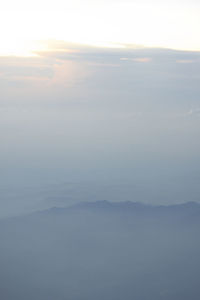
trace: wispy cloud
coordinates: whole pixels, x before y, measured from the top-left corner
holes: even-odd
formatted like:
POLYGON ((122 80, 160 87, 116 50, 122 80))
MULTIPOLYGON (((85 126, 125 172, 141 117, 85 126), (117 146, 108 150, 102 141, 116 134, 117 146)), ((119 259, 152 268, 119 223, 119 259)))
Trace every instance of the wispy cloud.
MULTIPOLYGON (((37 52, 37 57, 22 58, 18 57, 0 57, 0 84, 2 89, 8 94, 13 92, 7 88, 14 84, 20 85, 20 89, 28 90, 26 83, 37 85, 47 93, 54 94, 53 89, 60 89, 60 94, 67 99, 71 98, 67 96, 70 88, 73 94, 82 98, 93 94, 95 100, 103 93, 107 96, 109 92, 119 98, 123 96, 124 101, 132 101, 126 99, 143 99, 147 98, 151 99, 156 98, 160 102, 165 98, 170 104, 173 98, 180 99, 184 90, 184 99, 189 99, 191 88, 196 96, 199 92, 199 84, 200 52, 178 51, 168 49, 152 48, 146 48, 142 46, 130 45, 125 45, 118 47, 103 47, 82 45, 60 41, 47 41, 46 51, 37 52), (84 88, 84 92, 80 90, 84 88)), ((93 98, 88 96, 87 99, 93 98)))
POLYGON ((130 61, 142 63, 147 63, 152 61, 152 58, 148 57, 141 57, 131 58, 123 57, 119 59, 122 61, 130 61))
POLYGON ((186 114, 188 116, 196 116, 200 117, 200 108, 194 108, 196 109, 193 108, 189 110, 186 114))
POLYGON ((184 64, 188 64, 196 62, 194 61, 196 60, 188 59, 179 59, 181 60, 176 60, 177 63, 184 64))

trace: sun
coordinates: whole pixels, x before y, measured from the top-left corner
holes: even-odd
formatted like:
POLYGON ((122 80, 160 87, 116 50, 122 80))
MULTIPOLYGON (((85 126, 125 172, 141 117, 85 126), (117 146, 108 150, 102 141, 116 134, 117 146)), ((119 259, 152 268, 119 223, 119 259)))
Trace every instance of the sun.
POLYGON ((41 50, 41 47, 38 41, 29 40, 21 38, 17 37, 19 38, 12 39, 14 38, 10 39, 8 38, 3 41, 0 51, 0 56, 8 56, 29 57, 36 56, 37 51, 41 50))

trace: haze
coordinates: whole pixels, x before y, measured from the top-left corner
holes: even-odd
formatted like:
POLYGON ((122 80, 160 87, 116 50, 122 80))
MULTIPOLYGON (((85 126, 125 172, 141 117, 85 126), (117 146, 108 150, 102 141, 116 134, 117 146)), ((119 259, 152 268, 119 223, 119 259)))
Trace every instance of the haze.
POLYGON ((200 84, 200 23, 199 19, 200 7, 197 1, 139 1, 67 1, 7 1, 0 6, 0 30, 1 34, 0 61, 0 223, 0 299, 5 300, 133 300, 200 300, 199 282, 200 270, 199 250, 200 214, 200 138, 200 84))

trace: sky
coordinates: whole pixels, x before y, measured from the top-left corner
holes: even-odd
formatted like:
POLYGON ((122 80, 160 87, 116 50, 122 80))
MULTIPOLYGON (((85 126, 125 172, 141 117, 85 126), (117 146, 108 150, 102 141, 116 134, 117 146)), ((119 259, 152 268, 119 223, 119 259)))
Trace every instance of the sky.
POLYGON ((39 50, 45 47, 43 40, 60 40, 85 44, 106 46, 111 45, 119 47, 122 44, 134 44, 152 47, 159 47, 197 51, 200 49, 199 35, 200 27, 199 15, 200 11, 200 5, 198 1, 182 1, 178 0, 172 1, 155 0, 149 1, 144 0, 140 1, 134 1, 128 0, 124 1, 116 0, 102 1, 96 0, 92 1, 88 0, 82 1, 78 0, 74 1, 55 0, 49 1, 45 0, 29 1, 19 0, 21 1, 8 0, 1 4, 0 15, 1 55, 33 55, 34 50, 39 50))
POLYGON ((166 7, 165 1, 128 1, 124 2, 116 1, 76 1, 72 4, 66 1, 25 1, 8 1, 1 5, 0 28, 1 32, 0 77, 0 137, 1 141, 0 162, 1 216, 47 207, 53 205, 66 205, 83 200, 133 200, 151 203, 179 203, 189 201, 199 201, 199 187, 200 171, 199 162, 200 144, 199 140, 200 124, 200 105, 199 101, 200 87, 199 17, 199 3, 194 1, 169 1, 166 7))

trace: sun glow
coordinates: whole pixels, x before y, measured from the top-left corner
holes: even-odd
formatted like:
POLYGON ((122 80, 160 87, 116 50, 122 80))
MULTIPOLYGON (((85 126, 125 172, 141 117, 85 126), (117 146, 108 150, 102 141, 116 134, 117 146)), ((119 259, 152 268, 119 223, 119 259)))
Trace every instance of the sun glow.
POLYGON ((22 3, 23 10, 19 9, 19 5, 15 5, 10 11, 8 3, 6 9, 0 11, 0 32, 1 40, 0 55, 13 55, 22 56, 35 55, 35 52, 40 51, 46 47, 37 41, 54 40, 60 40, 84 44, 105 46, 130 43, 152 47, 164 47, 185 50, 200 50, 199 33, 200 35, 199 7, 188 7, 183 5, 163 6, 157 4, 137 3, 112 3, 92 4, 86 1, 84 4, 76 1, 74 5, 70 5, 67 1, 58 1, 58 3, 54 1, 50 2, 44 1, 41 4, 38 0, 34 7, 29 8, 26 2, 22 3))

